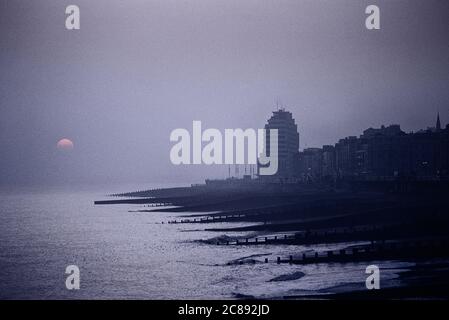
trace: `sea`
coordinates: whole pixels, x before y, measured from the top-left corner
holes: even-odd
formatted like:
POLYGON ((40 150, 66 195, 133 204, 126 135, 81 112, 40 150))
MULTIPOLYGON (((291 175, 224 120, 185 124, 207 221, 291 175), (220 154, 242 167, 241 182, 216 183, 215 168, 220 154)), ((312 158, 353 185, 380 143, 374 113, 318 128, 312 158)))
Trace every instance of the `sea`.
MULTIPOLYGON (((0 188, 0 299, 231 299, 250 298, 277 299, 333 293, 366 290, 367 263, 340 263, 305 265, 276 264, 276 258, 313 250, 339 249, 342 245, 297 246, 281 245, 237 246, 219 246, 201 241, 230 236, 243 236, 247 234, 205 231, 211 224, 167 224, 169 220, 178 219, 187 213, 147 212, 135 212, 144 206, 127 204, 113 205, 94 205, 95 200, 108 199, 107 195, 113 193, 148 189, 162 186, 145 184, 92 187, 24 188, 0 188), (71 265, 78 266, 80 273, 80 288, 69 290, 66 285, 66 268, 71 265), (253 258, 257 263, 235 264, 253 258), (264 263, 265 257, 270 262, 264 263)), ((369 262, 381 268, 380 287, 402 286, 400 274, 415 266, 412 262, 387 261, 369 262)), ((213 227, 239 227, 249 223, 215 223, 213 227)))

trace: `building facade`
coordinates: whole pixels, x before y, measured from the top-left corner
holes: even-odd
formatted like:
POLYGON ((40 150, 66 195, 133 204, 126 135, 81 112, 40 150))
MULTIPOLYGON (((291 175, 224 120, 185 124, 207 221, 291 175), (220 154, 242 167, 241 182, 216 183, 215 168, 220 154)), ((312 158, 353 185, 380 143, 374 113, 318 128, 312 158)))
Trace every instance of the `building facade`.
POLYGON ((341 178, 372 180, 397 178, 404 177, 418 179, 449 178, 449 124, 442 130, 440 119, 438 114, 436 126, 417 132, 406 133, 402 131, 399 125, 382 126, 378 128, 370 128, 366 130, 359 137, 351 136, 340 140, 333 146, 323 146, 323 148, 310 148, 300 152, 298 163, 298 175, 304 180, 318 179, 341 178))
POLYGON ((297 124, 296 124, 291 112, 289 112, 282 108, 273 112, 273 114, 267 122, 265 126, 266 132, 266 150, 267 154, 271 155, 270 140, 270 129, 278 129, 278 172, 273 176, 269 177, 270 179, 283 180, 292 179, 296 173, 296 163, 298 158, 299 148, 299 136, 297 124))

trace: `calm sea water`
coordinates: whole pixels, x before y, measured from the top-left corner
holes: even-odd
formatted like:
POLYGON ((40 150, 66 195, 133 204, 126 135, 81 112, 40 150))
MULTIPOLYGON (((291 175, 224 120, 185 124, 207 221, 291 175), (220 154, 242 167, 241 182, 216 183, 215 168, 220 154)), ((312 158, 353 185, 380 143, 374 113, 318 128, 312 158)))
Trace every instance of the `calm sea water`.
MULTIPOLYGON (((368 264, 322 264, 306 266, 283 265, 259 263, 227 266, 227 262, 251 256, 262 262, 266 257, 273 261, 279 256, 285 256, 314 248, 268 245, 253 247, 218 246, 199 243, 196 240, 213 238, 224 234, 201 231, 206 225, 184 225, 160 224, 183 214, 163 213, 137 213, 128 211, 143 208, 137 205, 94 206, 93 201, 106 198, 104 194, 147 188, 151 186, 121 186, 113 188, 59 189, 44 191, 36 189, 0 190, 0 299, 212 299, 224 299, 248 296, 263 298, 277 298, 287 295, 295 295, 345 291, 365 288, 365 269, 368 264), (67 290, 65 286, 65 267, 74 264, 80 268, 81 280, 81 290, 67 290), (299 271, 306 273, 303 278, 288 281, 270 282, 269 280, 281 275, 290 275, 299 271)), ((413 265, 409 263, 377 262, 382 271, 381 286, 399 286, 398 273, 413 265)), ((222 223, 221 226, 238 226, 242 223, 222 223)), ((334 248, 339 246, 328 246, 319 249, 334 248)))

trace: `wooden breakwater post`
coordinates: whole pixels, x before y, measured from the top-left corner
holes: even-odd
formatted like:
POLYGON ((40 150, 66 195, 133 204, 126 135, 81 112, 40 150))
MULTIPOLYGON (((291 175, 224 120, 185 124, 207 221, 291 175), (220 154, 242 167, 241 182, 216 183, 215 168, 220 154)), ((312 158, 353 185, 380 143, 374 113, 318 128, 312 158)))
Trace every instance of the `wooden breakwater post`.
POLYGON ((265 258, 265 263, 268 263, 268 258, 265 258))
POLYGON ((292 264, 293 262, 293 257, 291 254, 289 257, 289 263, 292 264))
POLYGON ((277 257, 277 264, 280 264, 280 257, 277 257))

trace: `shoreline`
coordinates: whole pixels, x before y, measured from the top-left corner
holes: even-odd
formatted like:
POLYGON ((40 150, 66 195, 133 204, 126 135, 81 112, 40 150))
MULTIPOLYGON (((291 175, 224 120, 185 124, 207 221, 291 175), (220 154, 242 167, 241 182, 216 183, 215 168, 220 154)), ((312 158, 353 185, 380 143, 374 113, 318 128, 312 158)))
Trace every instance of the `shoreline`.
MULTIPOLYGON (((218 246, 298 246, 298 250, 289 249, 291 254, 269 261, 275 265, 286 263, 293 265, 328 263, 353 263, 388 260, 409 261, 413 260, 428 261, 437 258, 449 258, 449 198, 445 192, 436 194, 414 193, 399 194, 376 190, 353 192, 349 190, 344 191, 283 189, 276 192, 264 190, 222 190, 198 188, 192 187, 190 194, 187 187, 174 190, 157 190, 152 198, 115 199, 100 204, 112 204, 121 203, 143 205, 143 208, 131 211, 141 213, 183 213, 177 216, 180 220, 166 220, 167 228, 181 224, 199 226, 191 232, 202 231, 219 234, 209 239, 198 241, 204 244, 218 246), (341 250, 309 253, 300 251, 303 246, 331 244, 358 243, 367 242, 367 245, 348 245, 341 250), (242 233, 242 235, 229 237, 225 233, 242 233), (246 226, 229 226, 234 223, 246 223, 246 226), (226 222, 226 226, 219 225, 226 222)), ((387 289, 381 293, 361 292, 354 291, 321 295, 303 296, 287 295, 283 299, 385 299, 410 298, 422 291, 422 299, 428 296, 447 297, 447 293, 438 286, 442 283, 443 288, 449 288, 449 283, 445 277, 427 287, 421 284, 417 287, 404 282, 404 287, 387 289)), ((270 263, 266 257, 263 262, 252 259, 236 260, 234 264, 270 263)), ((419 277, 429 277, 424 271, 432 273, 431 269, 419 269, 419 277)), ((148 196, 150 192, 139 192, 141 196, 148 196)))

